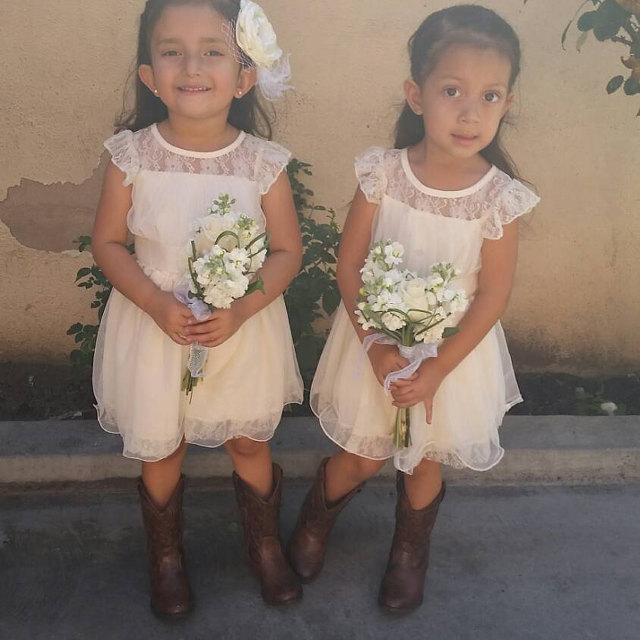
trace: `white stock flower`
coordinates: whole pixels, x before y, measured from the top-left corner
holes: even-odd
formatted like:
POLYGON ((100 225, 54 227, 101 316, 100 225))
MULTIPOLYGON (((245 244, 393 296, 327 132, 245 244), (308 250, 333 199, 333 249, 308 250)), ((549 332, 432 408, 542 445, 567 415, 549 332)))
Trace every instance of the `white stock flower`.
POLYGON ((241 7, 236 24, 236 40, 238 45, 251 59, 259 67, 271 69, 283 54, 282 49, 278 46, 275 32, 262 7, 250 0, 242 0, 241 7))
POLYGON ((437 274, 433 274, 428 276, 426 280, 426 288, 433 289, 442 285, 444 281, 441 275, 437 274))
POLYGON ((465 311, 468 305, 468 300, 466 296, 463 292, 458 291, 455 296, 448 302, 446 302, 444 306, 448 314, 452 314, 460 312, 465 311))
POLYGON ((229 294, 235 299, 242 297, 246 291, 249 284, 249 281, 247 277, 242 275, 235 280, 229 281, 227 285, 229 294))
POLYGON ((232 266, 236 269, 242 269, 248 261, 248 254, 245 248, 236 248, 230 250, 224 257, 225 264, 232 266))
POLYGON ((386 328, 392 331, 396 331, 400 329, 405 326, 406 322, 403 318, 393 313, 387 312, 382 315, 381 319, 384 324, 386 328))
POLYGON ((456 297, 457 293, 457 291, 451 288, 447 288, 442 291, 440 296, 439 297, 442 302, 451 302, 456 297))
POLYGON ((392 269, 383 274, 383 283, 385 287, 390 288, 402 282, 405 278, 405 274, 397 269, 392 269))
POLYGON ((437 343, 443 338, 443 334, 446 327, 445 323, 441 323, 420 334, 417 339, 425 343, 437 343))

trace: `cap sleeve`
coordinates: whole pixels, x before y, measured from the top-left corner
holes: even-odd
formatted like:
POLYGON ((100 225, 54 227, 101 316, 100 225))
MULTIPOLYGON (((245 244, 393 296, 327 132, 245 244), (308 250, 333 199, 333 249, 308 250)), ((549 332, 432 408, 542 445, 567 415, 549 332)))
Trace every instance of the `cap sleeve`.
POLYGON ((510 223, 519 217, 529 212, 539 203, 540 199, 533 191, 517 180, 511 179, 505 187, 499 194, 496 202, 491 214, 490 213, 483 225, 483 238, 495 240, 502 238, 503 234, 503 226, 510 223))
POLYGON ((371 147, 355 159, 355 170, 360 188, 369 202, 375 204, 379 204, 386 190, 386 178, 384 170, 384 156, 385 150, 380 147, 371 147))
POLYGON ((259 150, 255 172, 255 179, 259 186, 261 195, 266 194, 275 182, 282 171, 286 168, 290 161, 292 156, 290 151, 274 142, 265 141, 259 150))
POLYGON ((140 162, 135 143, 133 131, 128 130, 124 130, 107 139, 104 143, 104 147, 111 153, 112 162, 126 175, 122 185, 129 186, 133 182, 140 168, 140 162))

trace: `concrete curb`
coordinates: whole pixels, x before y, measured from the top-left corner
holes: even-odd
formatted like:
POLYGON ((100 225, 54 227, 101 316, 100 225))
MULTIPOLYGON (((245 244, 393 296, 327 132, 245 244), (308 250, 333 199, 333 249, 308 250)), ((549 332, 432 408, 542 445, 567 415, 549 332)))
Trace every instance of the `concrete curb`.
MULTIPOLYGON (((506 452, 503 462, 485 473, 446 469, 445 474, 449 482, 468 485, 533 484, 602 484, 640 481, 640 416, 607 417, 547 416, 506 416, 501 435, 506 452)), ((139 462, 121 457, 121 438, 103 432, 95 421, 42 421, 38 422, 0 422, 0 483, 82 482, 135 477, 139 474, 139 462)), ((284 418, 272 442, 274 458, 283 466, 288 477, 311 478, 320 460, 336 448, 325 436, 314 418, 284 418)), ((191 446, 185 465, 185 473, 196 478, 228 477, 231 472, 230 460, 221 448, 213 449, 191 446)), ((385 477, 394 476, 393 467, 388 463, 381 474, 385 477)))

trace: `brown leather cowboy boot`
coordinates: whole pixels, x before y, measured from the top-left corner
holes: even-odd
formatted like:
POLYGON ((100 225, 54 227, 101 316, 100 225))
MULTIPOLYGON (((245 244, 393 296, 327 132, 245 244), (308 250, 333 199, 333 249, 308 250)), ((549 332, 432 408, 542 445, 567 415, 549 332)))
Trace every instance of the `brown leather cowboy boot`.
POLYGON ((234 471, 233 481, 244 531, 245 545, 250 567, 260 580, 262 596, 266 603, 272 605, 289 604, 302 598, 302 588, 298 579, 284 556, 280 539, 278 522, 282 491, 282 469, 274 462, 273 467, 273 491, 268 499, 260 498, 234 471))
POLYGON ((397 472, 397 487, 396 526, 387 566, 382 582, 379 595, 379 604, 386 609, 395 612, 407 611, 418 607, 423 601, 424 586, 429 559, 430 536, 436 520, 439 506, 444 497, 446 488, 443 480, 441 491, 431 503, 422 509, 413 510, 404 489, 404 474, 397 472))
POLYGON ((182 617, 190 611, 192 605, 190 589, 186 571, 182 539, 182 499, 184 488, 184 476, 181 476, 172 496, 164 508, 159 509, 151 499, 141 478, 138 482, 138 487, 144 524, 147 536, 151 594, 151 607, 156 614, 162 617, 175 618, 182 617))
POLYGON ((317 577, 323 566, 329 536, 338 515, 355 494, 359 492, 365 483, 362 483, 338 501, 328 507, 325 496, 325 483, 326 465, 330 458, 325 458, 321 463, 317 472, 315 480, 304 501, 295 529, 288 544, 287 553, 291 565, 304 583, 309 583, 317 577))

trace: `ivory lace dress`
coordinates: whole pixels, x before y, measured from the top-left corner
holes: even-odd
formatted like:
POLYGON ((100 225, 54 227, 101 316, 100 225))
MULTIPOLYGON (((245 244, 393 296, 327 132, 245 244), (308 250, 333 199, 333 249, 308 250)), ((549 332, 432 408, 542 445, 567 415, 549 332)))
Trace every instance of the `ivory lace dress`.
MULTIPOLYGON (((114 288, 99 327, 93 370, 93 382, 100 424, 107 431, 121 434, 124 442, 123 456, 149 461, 161 460, 177 449, 183 437, 190 443, 214 448, 231 438, 243 436, 259 441, 269 441, 278 425, 284 404, 302 402, 303 390, 282 295, 248 320, 228 341, 210 350, 204 377, 196 387, 190 404, 181 386, 189 348, 176 344, 156 325, 153 319, 114 288)), ((233 144, 214 152, 189 151, 169 145, 154 125, 137 132, 123 131, 104 142, 115 165, 126 174, 124 185, 133 184, 132 203, 126 222, 134 238, 136 259, 146 274, 164 291, 171 291, 185 271, 188 242, 193 235, 192 222, 206 215, 210 204, 223 193, 237 200, 233 207, 258 221, 261 233, 266 227, 260 200, 287 165, 291 154, 278 145, 241 132, 233 144)))
MULTIPOLYGON (((501 324, 497 322, 475 349, 444 379, 434 398, 432 425, 427 423, 423 403, 411 408, 412 447, 396 451, 391 437, 395 411, 390 398, 377 381, 344 306, 340 305, 311 388, 311 404, 326 434, 343 449, 370 459, 385 459, 393 456, 396 468, 409 473, 424 457, 460 468, 487 470, 499 462, 504 452, 499 440, 498 429, 507 410, 522 399, 517 384, 501 324)), ((493 166, 478 183, 462 191, 442 191, 427 187, 416 178, 409 164, 406 150, 371 148, 356 160, 356 172, 360 186, 368 201, 379 205, 372 232, 372 243, 381 240, 395 240, 405 245, 404 267, 424 274, 437 261, 453 262, 462 274, 457 284, 473 299, 481 266, 481 249, 484 241, 502 238, 504 225, 531 210, 540 200, 530 189, 493 166)))

